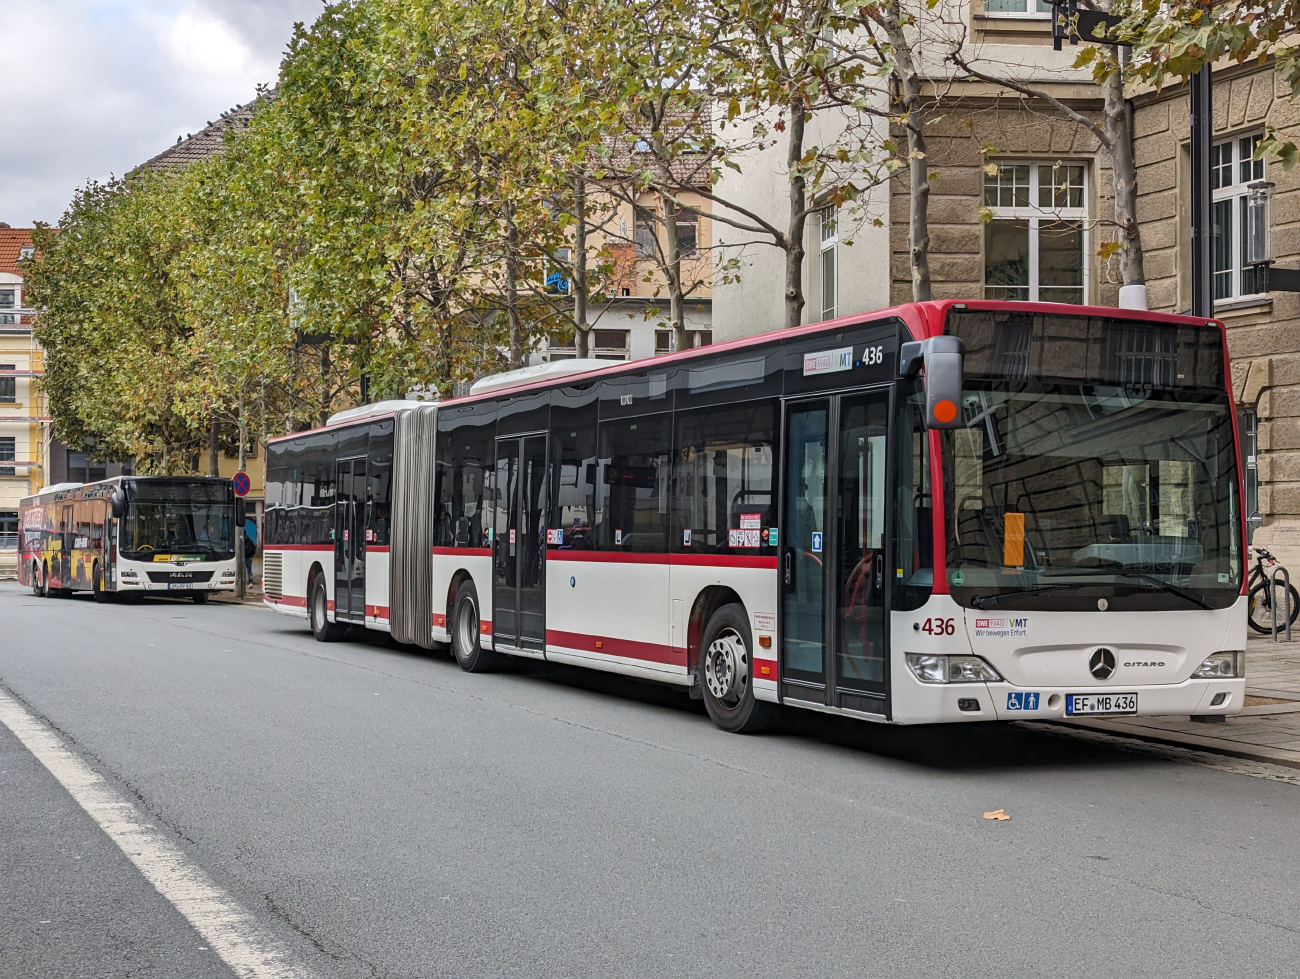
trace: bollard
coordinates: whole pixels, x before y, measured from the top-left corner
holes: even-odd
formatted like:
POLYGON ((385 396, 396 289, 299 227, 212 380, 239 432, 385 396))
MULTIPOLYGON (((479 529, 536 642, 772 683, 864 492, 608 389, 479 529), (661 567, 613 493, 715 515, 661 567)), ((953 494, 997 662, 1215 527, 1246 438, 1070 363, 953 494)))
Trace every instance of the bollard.
POLYGON ((1270 578, 1270 588, 1272 593, 1270 597, 1270 607, 1272 631, 1272 641, 1276 643, 1278 639, 1276 590, 1279 574, 1283 579, 1283 599, 1286 642, 1292 642, 1291 627, 1292 610, 1291 605, 1291 593, 1288 570, 1280 565, 1275 567, 1270 578))

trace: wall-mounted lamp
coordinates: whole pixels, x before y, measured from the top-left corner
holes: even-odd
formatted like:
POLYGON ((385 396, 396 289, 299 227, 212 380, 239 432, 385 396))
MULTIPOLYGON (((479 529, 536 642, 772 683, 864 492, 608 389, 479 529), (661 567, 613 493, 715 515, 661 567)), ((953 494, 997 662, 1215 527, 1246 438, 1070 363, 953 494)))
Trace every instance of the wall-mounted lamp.
POLYGON ((1260 180, 1246 185, 1249 192, 1246 200, 1245 239, 1244 244, 1245 264, 1254 267, 1259 274, 1262 292, 1276 291, 1300 292, 1300 270, 1275 268, 1272 238, 1271 203, 1274 186, 1272 181, 1260 180))

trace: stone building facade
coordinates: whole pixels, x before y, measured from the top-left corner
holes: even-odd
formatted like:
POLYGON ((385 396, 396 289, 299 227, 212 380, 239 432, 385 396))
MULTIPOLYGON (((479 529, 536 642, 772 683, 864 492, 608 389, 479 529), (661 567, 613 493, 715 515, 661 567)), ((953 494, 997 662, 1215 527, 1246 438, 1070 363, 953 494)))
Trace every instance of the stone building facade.
MULTIPOLYGON (((1213 75, 1212 242, 1214 314, 1226 324, 1235 398, 1246 435, 1254 434, 1254 446, 1246 448, 1247 505, 1258 514, 1252 542, 1266 547, 1292 568, 1300 565, 1300 294, 1262 290, 1263 283, 1243 261, 1243 203, 1250 183, 1264 179, 1275 184, 1272 202, 1273 243, 1277 266, 1295 268, 1300 257, 1300 168, 1286 174, 1280 164, 1251 160, 1254 142, 1272 128, 1283 138, 1300 141, 1300 109, 1270 64, 1218 67, 1213 75)), ((1189 112, 1186 86, 1174 86, 1135 97, 1136 160, 1138 164, 1139 216, 1144 246, 1150 308, 1168 312, 1186 312, 1190 307, 1191 263, 1189 112)))

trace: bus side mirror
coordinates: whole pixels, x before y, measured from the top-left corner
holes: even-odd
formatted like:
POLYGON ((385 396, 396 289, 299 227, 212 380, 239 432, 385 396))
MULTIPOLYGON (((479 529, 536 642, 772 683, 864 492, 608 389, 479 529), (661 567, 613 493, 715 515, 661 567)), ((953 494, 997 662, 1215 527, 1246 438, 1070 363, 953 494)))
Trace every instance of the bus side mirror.
POLYGON ((963 426, 959 408, 962 398, 964 346, 959 337, 937 336, 921 341, 904 342, 900 351, 900 375, 907 378, 923 371, 926 398, 925 425, 931 429, 955 429, 963 426))
POLYGON ((110 498, 110 505, 111 513, 114 518, 120 518, 123 516, 125 504, 124 496, 120 488, 114 488, 110 498))

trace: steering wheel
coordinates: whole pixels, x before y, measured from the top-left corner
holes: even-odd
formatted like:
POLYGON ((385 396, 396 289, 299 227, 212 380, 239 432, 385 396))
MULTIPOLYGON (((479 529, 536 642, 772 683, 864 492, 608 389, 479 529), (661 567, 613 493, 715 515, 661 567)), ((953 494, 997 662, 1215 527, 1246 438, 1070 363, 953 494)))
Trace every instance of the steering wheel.
POLYGON ((135 549, 138 551, 149 551, 151 552, 155 550, 153 546, 146 544, 141 544, 135 549))

